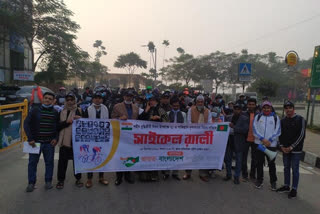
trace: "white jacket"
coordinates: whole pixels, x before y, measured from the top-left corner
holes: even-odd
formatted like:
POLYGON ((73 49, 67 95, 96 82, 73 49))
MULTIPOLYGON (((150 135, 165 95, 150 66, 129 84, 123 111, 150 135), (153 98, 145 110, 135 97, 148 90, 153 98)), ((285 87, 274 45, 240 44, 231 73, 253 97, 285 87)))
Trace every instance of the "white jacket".
POLYGON ((259 114, 255 116, 253 124, 253 134, 255 138, 255 143, 258 144, 262 144, 261 140, 266 139, 271 142, 271 147, 276 147, 278 142, 278 138, 281 134, 281 129, 280 120, 278 116, 273 112, 268 116, 266 116, 262 114, 259 114), (277 118, 276 121, 276 125, 275 122, 275 117, 277 118), (258 120, 259 117, 259 122, 258 120))

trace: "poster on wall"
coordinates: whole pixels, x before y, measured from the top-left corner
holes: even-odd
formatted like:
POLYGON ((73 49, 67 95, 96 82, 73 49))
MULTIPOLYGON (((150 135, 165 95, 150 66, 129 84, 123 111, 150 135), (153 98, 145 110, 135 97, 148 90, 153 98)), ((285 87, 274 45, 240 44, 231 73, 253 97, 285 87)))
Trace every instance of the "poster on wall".
POLYGON ((21 132, 22 132, 21 128, 22 112, 16 112, 10 114, 0 115, 0 149, 2 149, 7 147, 13 144, 21 141, 21 132))

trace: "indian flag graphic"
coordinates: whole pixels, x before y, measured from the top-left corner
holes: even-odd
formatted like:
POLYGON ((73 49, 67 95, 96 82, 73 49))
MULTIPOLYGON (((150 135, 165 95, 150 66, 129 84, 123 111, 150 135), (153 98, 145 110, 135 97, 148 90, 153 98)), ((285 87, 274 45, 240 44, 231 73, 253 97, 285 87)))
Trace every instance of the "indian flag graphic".
POLYGON ((218 131, 227 131, 228 129, 228 125, 218 125, 217 130, 218 131))
POLYGON ((125 122, 121 123, 121 130, 127 130, 131 131, 132 129, 133 124, 129 122, 125 122))

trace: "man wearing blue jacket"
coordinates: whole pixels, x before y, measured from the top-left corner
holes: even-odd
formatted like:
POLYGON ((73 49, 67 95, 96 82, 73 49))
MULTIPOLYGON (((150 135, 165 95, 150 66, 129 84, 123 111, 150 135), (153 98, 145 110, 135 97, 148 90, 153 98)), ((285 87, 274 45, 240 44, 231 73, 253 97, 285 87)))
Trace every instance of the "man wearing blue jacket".
POLYGON ((42 105, 38 108, 33 108, 29 113, 24 123, 24 129, 26 134, 28 138, 29 145, 35 148, 37 142, 41 144, 39 154, 29 154, 28 173, 28 181, 29 183, 26 189, 27 192, 31 192, 34 190, 36 181, 37 166, 41 153, 43 153, 45 164, 45 189, 52 189, 52 180, 54 164, 54 149, 57 143, 58 138, 58 134, 59 114, 53 107, 55 97, 54 93, 46 92, 43 97, 42 105))
MULTIPOLYGON (((268 101, 264 101, 262 104, 262 111, 260 114, 256 115, 253 124, 253 132, 255 139, 255 144, 259 145, 260 144, 264 145, 268 149, 272 151, 277 151, 278 139, 281 133, 280 119, 272 110, 272 104, 268 101)), ((271 190, 275 191, 277 187, 276 186, 277 178, 276 174, 276 170, 275 159, 271 160, 265 154, 265 153, 257 149, 256 148, 255 153, 256 160, 255 164, 257 168, 257 177, 256 188, 260 189, 263 185, 263 181, 264 173, 263 169, 265 160, 265 157, 267 157, 268 163, 270 180, 271 186, 271 190)))

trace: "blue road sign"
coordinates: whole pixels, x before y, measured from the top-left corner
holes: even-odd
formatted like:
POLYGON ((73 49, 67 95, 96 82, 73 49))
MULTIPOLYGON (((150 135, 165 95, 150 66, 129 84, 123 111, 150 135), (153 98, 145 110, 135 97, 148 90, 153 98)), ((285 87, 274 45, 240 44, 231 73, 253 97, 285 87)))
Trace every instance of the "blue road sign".
POLYGON ((250 81, 251 79, 252 70, 251 69, 251 64, 249 63, 240 63, 239 66, 239 71, 238 75, 239 77, 239 81, 250 81))

